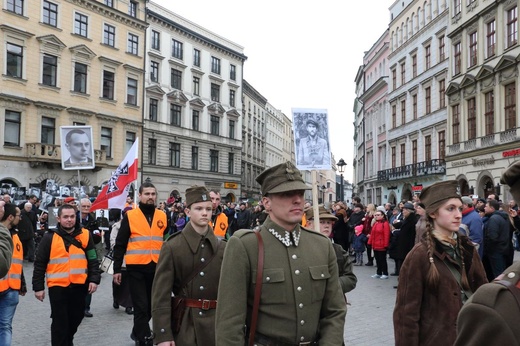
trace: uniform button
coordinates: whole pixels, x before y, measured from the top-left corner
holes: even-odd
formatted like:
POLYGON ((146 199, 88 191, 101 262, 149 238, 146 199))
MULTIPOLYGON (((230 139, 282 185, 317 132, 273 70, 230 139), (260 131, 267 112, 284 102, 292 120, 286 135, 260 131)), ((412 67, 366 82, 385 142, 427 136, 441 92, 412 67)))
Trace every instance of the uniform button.
POLYGON ((199 315, 202 316, 203 314, 202 310, 201 312, 200 310, 199 315))
POLYGON ((206 246, 203 244, 202 243, 201 248, 204 248, 206 246))
POLYGON ((300 274, 300 271, 299 270, 295 270, 295 274, 298 275, 300 274))
POLYGON ((297 287, 297 289, 300 293, 302 291, 302 287, 297 287))
POLYGON ((165 332, 165 329, 162 329, 160 330, 162 334, 163 333, 165 332))
POLYGON ((199 276, 200 275, 202 277, 206 274, 204 272, 200 272, 199 276))
POLYGON ((321 276, 322 278, 326 276, 322 273, 321 276))
POLYGON ((303 308, 304 305, 302 304, 304 303, 300 303, 299 306, 299 308, 303 308))
POLYGON ((301 320, 300 323, 302 326, 306 323, 305 322, 304 320, 301 320))
POLYGON ((204 290, 204 286, 200 286, 199 288, 201 291, 204 290))
POLYGON ((203 258, 201 258, 201 262, 205 262, 205 259, 203 258))
POLYGON ((266 277, 266 281, 270 282, 269 281, 272 279, 270 277, 266 277))
POLYGON ((514 278, 516 276, 514 272, 510 272, 507 276, 509 277, 507 278, 514 278))
POLYGON ((297 255, 295 254, 293 254, 292 257, 292 259, 297 259, 297 255))

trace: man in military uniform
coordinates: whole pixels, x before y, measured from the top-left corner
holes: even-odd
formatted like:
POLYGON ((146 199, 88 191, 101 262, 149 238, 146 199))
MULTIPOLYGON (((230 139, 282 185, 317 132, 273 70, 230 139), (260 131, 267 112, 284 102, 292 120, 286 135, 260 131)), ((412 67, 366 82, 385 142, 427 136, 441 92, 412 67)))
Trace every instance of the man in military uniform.
MULTIPOLYGON (((337 261, 335 252, 330 241, 321 234, 300 227, 305 200, 304 191, 310 189, 303 180, 300 172, 292 163, 288 162, 269 168, 255 179, 261 186, 263 195, 262 202, 269 215, 259 230, 264 246, 264 259, 262 289, 259 305, 258 320, 255 338, 255 345, 315 345, 319 341, 319 345, 341 345, 343 341, 343 333, 346 311, 346 304, 339 285, 337 261)), ((253 307, 258 257, 258 240, 251 230, 238 230, 228 241, 221 272, 216 321, 216 335, 217 345, 238 345, 243 346, 251 328, 251 315, 253 307)))
POLYGON ((210 196, 212 204, 212 216, 210 220, 210 224, 212 227, 216 236, 221 238, 225 238, 227 233, 228 225, 228 216, 224 213, 220 204, 221 200, 221 195, 219 191, 214 189, 209 191, 210 196))
POLYGON ((212 228, 208 223, 212 214, 212 203, 210 199, 210 193, 204 186, 193 186, 186 190, 186 213, 190 220, 182 231, 174 234, 163 245, 157 266, 152 291, 152 308, 153 328, 155 336, 154 342, 159 345, 195 345, 208 346, 215 345, 215 309, 217 302, 217 291, 220 275, 220 270, 224 253, 225 242, 216 237, 212 228), (171 329, 171 295, 172 291, 176 297, 184 298, 186 305, 180 329, 177 333, 171 329))
POLYGON ((308 136, 300 139, 298 151, 298 163, 302 165, 308 165, 310 166, 326 164, 328 161, 328 145, 327 141, 318 135, 319 124, 318 121, 311 117, 309 117, 306 122, 306 128, 308 136))
MULTIPOLYGON (((520 262, 516 262, 508 268, 492 282, 482 285, 468 300, 460 311, 457 322, 457 339, 454 345, 459 346, 470 345, 474 346, 485 345, 520 345, 520 329, 517 324, 520 319, 520 262)), ((509 166, 502 176, 501 183, 509 185, 511 193, 516 201, 520 201, 520 160, 509 166)))

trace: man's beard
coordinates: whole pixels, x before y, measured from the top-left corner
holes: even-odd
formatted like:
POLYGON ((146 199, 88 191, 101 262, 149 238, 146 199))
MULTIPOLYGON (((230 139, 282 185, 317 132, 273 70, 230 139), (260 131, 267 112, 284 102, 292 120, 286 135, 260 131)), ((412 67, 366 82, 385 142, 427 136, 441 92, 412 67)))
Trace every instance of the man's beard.
POLYGON ((61 225, 61 228, 68 233, 70 233, 75 229, 75 225, 69 228, 65 227, 66 226, 61 225))

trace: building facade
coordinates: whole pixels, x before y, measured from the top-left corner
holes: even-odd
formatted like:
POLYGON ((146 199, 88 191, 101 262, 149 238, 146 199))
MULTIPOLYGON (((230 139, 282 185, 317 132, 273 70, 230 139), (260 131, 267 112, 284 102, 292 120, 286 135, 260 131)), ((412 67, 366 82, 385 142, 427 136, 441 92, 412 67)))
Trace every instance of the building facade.
POLYGON ((44 191, 50 179, 58 186, 83 186, 82 191, 95 196, 101 185, 107 181, 135 140, 142 135, 142 91, 145 32, 145 1, 106 1, 80 0, 56 1, 52 0, 32 1, 13 0, 2 2, 0 16, 0 66, 2 73, 0 88, 0 140, 0 158, 3 167, 0 173, 1 186, 28 187, 44 191), (95 169, 67 171, 61 169, 61 152, 64 145, 60 138, 60 126, 84 125, 92 127, 92 143, 95 154, 95 169))

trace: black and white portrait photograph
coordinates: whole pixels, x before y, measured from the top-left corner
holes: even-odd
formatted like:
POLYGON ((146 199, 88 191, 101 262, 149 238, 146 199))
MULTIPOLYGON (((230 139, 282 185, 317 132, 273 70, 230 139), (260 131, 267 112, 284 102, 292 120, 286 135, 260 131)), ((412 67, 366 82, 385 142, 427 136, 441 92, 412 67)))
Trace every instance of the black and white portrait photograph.
POLYGON ((0 188, 0 194, 4 195, 5 194, 10 194, 10 190, 12 185, 7 183, 3 183, 0 188))
POLYGON ((57 226, 57 218, 58 208, 54 207, 49 207, 48 210, 48 225, 49 229, 55 229, 57 226))
POLYGON ((59 186, 60 196, 63 197, 61 198, 68 197, 72 196, 71 192, 71 188, 70 185, 59 186))
POLYGON ((99 210, 96 210, 96 218, 98 222, 100 231, 101 230, 108 230, 109 228, 109 221, 108 217, 109 215, 108 210, 101 209, 97 209, 99 210))
POLYGON ((95 167, 94 160, 94 151, 92 137, 92 130, 91 126, 60 126, 61 144, 61 151, 62 169, 66 170, 91 169, 95 167))
POLYGON ((41 196, 41 189, 37 187, 30 187, 29 190, 28 196, 35 195, 39 200, 41 196))
POLYGON ((43 191, 40 205, 40 209, 45 210, 46 210, 50 207, 53 207, 53 203, 54 197, 53 195, 49 193, 44 192, 43 191))
POLYGON ((292 109, 293 117, 293 128, 295 139, 296 165, 301 170, 310 170, 331 169, 329 131, 327 110, 315 109, 292 109))

